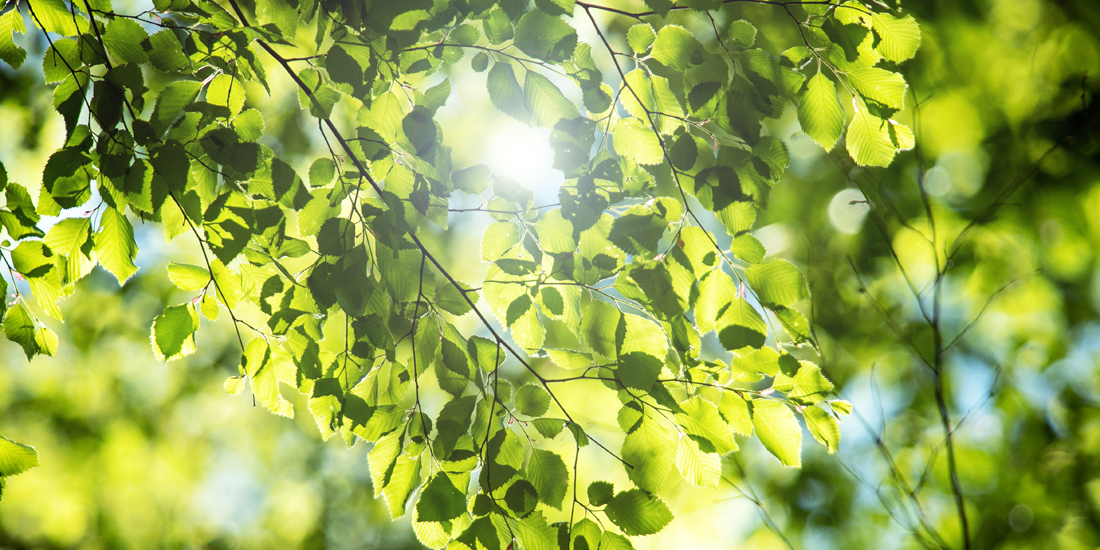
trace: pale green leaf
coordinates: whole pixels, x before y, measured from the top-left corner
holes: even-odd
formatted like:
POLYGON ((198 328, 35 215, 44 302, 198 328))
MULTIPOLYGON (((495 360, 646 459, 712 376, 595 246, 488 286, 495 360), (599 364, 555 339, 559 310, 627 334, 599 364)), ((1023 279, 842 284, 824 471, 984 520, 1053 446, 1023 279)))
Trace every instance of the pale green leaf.
POLYGON ((573 238, 573 223, 563 218, 561 209, 554 209, 544 214, 535 225, 535 230, 539 238, 539 243, 543 251, 555 254, 559 253, 572 252, 577 245, 573 238))
POLYGON ((657 136, 649 125, 638 118, 631 118, 618 121, 613 133, 613 142, 616 152, 628 159, 640 164, 647 165, 661 164, 663 158, 663 152, 657 136))
POLYGON ((524 96, 527 107, 531 114, 531 124, 551 129, 561 119, 571 119, 580 116, 577 107, 563 95, 556 85, 544 76, 534 71, 528 71, 525 77, 524 88, 524 96))
POLYGON ((226 392, 231 395, 239 395, 243 390, 247 379, 242 375, 235 376, 227 377, 223 384, 223 387, 226 392))
POLYGON ((618 493, 612 498, 604 510, 608 518, 627 535, 634 536, 655 534, 660 531, 673 519, 673 515, 666 504, 656 495, 647 493, 639 489, 632 489, 618 493))
POLYGON ((39 465, 38 453, 33 447, 15 442, 0 435, 0 477, 13 476, 24 472, 39 465))
POLYGON ((26 58, 26 51, 16 44, 13 38, 13 33, 18 33, 22 34, 26 32, 22 15, 19 10, 13 9, 0 16, 0 59, 9 64, 12 69, 19 69, 26 58))
POLYGON ((721 476, 721 458, 719 454, 702 451, 698 442, 691 438, 685 437, 680 439, 677 451, 677 467, 684 479, 696 487, 716 489, 721 476))
POLYGON ((629 47, 636 53, 641 54, 647 51, 655 41, 656 35, 651 25, 644 23, 640 23, 631 27, 627 33, 627 39, 629 47))
POLYGON ((632 467, 627 468, 628 477, 639 487, 651 492, 660 490, 675 460, 679 434, 669 423, 647 408, 639 426, 625 437, 622 449, 622 459, 632 467))
POLYGON ((755 41, 757 30, 752 24, 744 20, 739 20, 731 23, 729 28, 728 35, 730 41, 737 43, 744 47, 751 47, 755 41))
POLYGON ((190 304, 167 307, 162 313, 155 318, 151 333, 153 348, 158 361, 170 361, 189 355, 195 351, 194 333, 198 330, 199 322, 198 314, 190 304))
POLYGON ((537 491, 539 501, 552 507, 561 510, 566 493, 570 486, 570 479, 569 470, 560 455, 547 450, 535 449, 532 453, 526 469, 527 477, 537 491))
POLYGON ((211 280, 211 276, 207 269, 197 266, 189 264, 181 264, 173 262, 169 262, 167 269, 169 279, 180 289, 186 291, 195 291, 204 288, 211 280))
POLYGON ((573 27, 558 17, 546 13, 540 10, 529 10, 521 17, 515 28, 515 46, 528 55, 538 59, 557 63, 570 58, 577 44, 577 33, 573 27))
POLYGON ((843 132, 846 118, 835 87, 834 83, 820 71, 808 81, 806 91, 803 95, 798 107, 798 118, 804 132, 819 145, 827 151, 831 150, 843 132))
POLYGON ((817 441, 826 447, 830 454, 838 450, 841 433, 837 419, 830 413, 816 406, 809 406, 804 411, 804 416, 810 432, 817 441))
POLYGON ((869 113, 865 104, 859 97, 853 97, 853 104, 855 113, 848 129, 846 144, 847 150, 856 163, 866 166, 888 166, 896 153, 896 148, 890 139, 887 122, 869 113))
POLYGON ((490 101, 501 111, 522 122, 530 122, 531 116, 526 101, 524 91, 520 86, 511 65, 507 63, 501 62, 495 64, 489 71, 487 81, 487 89, 490 101))
POLYGON ((723 455, 738 448, 733 438, 729 424, 723 421, 716 406, 702 397, 696 396, 681 402, 680 406, 683 412, 676 413, 675 418, 686 434, 706 440, 713 448, 706 451, 723 455))
POLYGON ((209 84, 206 91, 206 101, 212 104, 227 107, 230 112, 231 117, 236 116, 242 110, 245 100, 245 94, 244 85, 235 78, 230 75, 223 73, 215 77, 209 84))
POLYGON ((114 18, 109 21, 102 36, 102 40, 108 51, 113 57, 124 63, 146 63, 148 58, 142 46, 142 42, 148 38, 148 34, 136 20, 125 18, 114 18))
POLYGON ((658 32, 651 53, 652 57, 666 66, 676 71, 683 72, 690 67, 692 55, 702 50, 702 46, 688 30, 678 25, 668 25, 661 28, 658 32))
POLYGON ((767 399, 753 399, 751 409, 753 424, 757 436, 766 449, 779 459, 785 466, 794 467, 800 467, 801 437, 801 428, 790 408, 783 403, 767 399))
POLYGON ((404 455, 397 457, 389 476, 389 481, 381 493, 385 499, 392 519, 396 520, 404 514, 407 501, 414 490, 419 486, 420 472, 420 466, 419 461, 404 455))
POLYGON ((888 61, 898 63, 913 57, 921 42, 921 36, 919 26, 915 19, 908 15, 898 18, 887 13, 874 12, 871 14, 872 30, 881 38, 875 49, 888 61))
POLYGON ((743 435, 751 435, 753 431, 753 425, 747 402, 742 396, 735 392, 727 391, 722 393, 722 397, 719 406, 719 411, 723 418, 734 432, 743 435))
POLYGON ((132 226, 124 214, 112 208, 107 208, 103 211, 99 230, 94 237, 94 249, 101 265, 116 277, 121 286, 139 269, 134 263, 138 250, 134 235, 132 226))
POLYGON ((441 472, 432 477, 424 486, 416 506, 417 518, 420 522, 442 522, 456 518, 466 513, 466 500, 464 492, 460 491, 456 488, 448 475, 441 472))
POLYGON ((809 289, 804 275, 799 269, 788 261, 783 259, 775 259, 767 262, 756 264, 746 268, 745 275, 749 285, 760 300, 762 304, 789 307, 802 300, 809 297, 809 289))
POLYGON ((536 417, 544 415, 549 408, 551 399, 549 394, 540 384, 526 384, 517 391, 516 396, 516 407, 519 412, 527 416, 536 417))
POLYGON ((594 506, 602 506, 608 503, 614 495, 614 487, 612 483, 605 481, 594 481, 587 487, 587 495, 590 503, 594 506))
POLYGON ((8 309, 5 315, 3 324, 6 338, 21 345, 29 361, 35 355, 41 352, 36 339, 37 320, 20 297, 13 306, 8 309))
POLYGON ((849 81, 858 92, 864 97, 882 104, 894 109, 902 109, 904 105, 904 99, 907 85, 901 74, 874 67, 869 67, 848 72, 849 81))

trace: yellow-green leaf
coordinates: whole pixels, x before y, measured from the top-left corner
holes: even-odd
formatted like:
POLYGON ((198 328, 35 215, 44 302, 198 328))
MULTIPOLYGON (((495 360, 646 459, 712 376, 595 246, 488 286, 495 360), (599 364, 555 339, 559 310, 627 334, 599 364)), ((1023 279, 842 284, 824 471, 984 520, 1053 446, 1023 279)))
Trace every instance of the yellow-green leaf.
POLYGON ((827 77, 823 73, 819 72, 807 82, 807 89, 799 103, 798 110, 798 119, 804 132, 819 145, 827 151, 831 150, 844 131, 845 115, 836 90, 835 84, 827 77))

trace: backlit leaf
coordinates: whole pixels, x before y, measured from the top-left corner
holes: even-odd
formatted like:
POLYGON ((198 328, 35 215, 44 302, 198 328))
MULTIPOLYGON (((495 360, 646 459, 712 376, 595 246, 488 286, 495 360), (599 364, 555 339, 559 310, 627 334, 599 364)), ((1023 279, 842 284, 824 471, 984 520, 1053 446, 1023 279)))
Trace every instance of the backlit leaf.
POLYGON ((799 103, 798 110, 798 118, 804 132, 827 151, 831 149, 844 131, 845 115, 839 100, 835 86, 832 81, 820 72, 809 80, 806 91, 799 103))

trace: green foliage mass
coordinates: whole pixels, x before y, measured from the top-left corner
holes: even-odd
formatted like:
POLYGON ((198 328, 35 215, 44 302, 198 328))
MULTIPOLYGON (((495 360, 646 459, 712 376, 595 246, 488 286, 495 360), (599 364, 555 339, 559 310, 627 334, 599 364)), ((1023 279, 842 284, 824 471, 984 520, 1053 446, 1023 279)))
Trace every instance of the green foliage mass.
MULTIPOLYGON (((192 299, 165 307, 147 329, 155 358, 169 362, 201 352, 200 326, 227 315, 239 344, 239 371, 223 383, 228 393, 250 392, 258 406, 291 418, 297 409, 280 391, 280 383, 297 389, 322 438, 372 442, 368 458, 371 483, 393 519, 410 512, 418 540, 432 548, 631 548, 630 537, 658 534, 674 517, 660 494, 674 469, 694 487, 717 489, 739 444, 754 438, 784 466, 802 466, 803 427, 830 454, 839 449, 840 420, 852 411, 823 373, 824 348, 804 310, 811 293, 804 272, 787 260, 771 258, 753 230, 774 193, 782 194, 791 154, 770 126, 793 103, 801 130, 819 147, 854 165, 885 167, 916 145, 914 131, 894 118, 914 101, 900 67, 917 53, 922 34, 914 17, 874 4, 775 4, 798 35, 777 32, 769 19, 733 19, 718 1, 645 1, 649 12, 566 0, 317 2, 157 0, 154 12, 116 12, 108 1, 8 3, 0 17, 0 59, 16 70, 28 57, 12 35, 31 31, 46 40, 41 72, 64 124, 64 143, 45 163, 39 195, 2 176, 3 266, 31 292, 1 306, 5 336, 31 357, 59 353, 58 336, 46 325, 64 320, 60 304, 98 264, 124 286, 140 270, 136 226, 159 223, 166 241, 187 239, 201 250, 201 263, 169 263, 167 279, 192 299), (500 113, 549 132, 563 182, 555 206, 537 206, 532 192, 481 165, 455 166, 437 112, 452 96, 448 73, 467 60, 486 79, 485 94, 500 113), (329 145, 329 154, 301 164, 273 145, 288 136, 271 134, 278 113, 256 109, 257 95, 288 84, 329 145), (461 215, 490 216, 477 258, 486 265, 484 281, 470 284, 459 279, 456 256, 438 243, 463 228, 461 215), (607 387, 617 423, 610 438, 572 413, 567 395, 584 383, 607 387), (633 485, 618 490, 605 480, 578 491, 581 449, 611 457, 633 485), (481 202, 471 213, 451 206, 456 197, 481 202), (723 359, 704 351, 705 337, 721 343, 723 359), (426 404, 435 386, 443 392, 442 404, 426 404), (60 216, 58 223, 40 230, 41 216, 60 216)), ((0 438, 0 480, 37 465, 34 449, 0 438)))
MULTIPOLYGON (((595 548, 603 534, 597 525, 573 523, 580 500, 564 501, 577 464, 508 426, 535 421, 539 439, 552 439, 567 426, 578 450, 591 443, 619 461, 636 487, 600 497, 603 515, 626 536, 655 534, 673 518, 657 494, 674 464, 691 484, 716 488, 724 455, 737 449, 732 431, 755 435, 787 467, 801 464, 801 415, 830 453, 838 447, 837 411, 819 367, 788 352, 818 346, 796 306, 810 295, 803 272, 785 260, 762 261, 764 248, 747 232, 790 161, 786 146, 760 125, 793 100, 807 132, 827 150, 843 135, 846 119, 834 81, 854 94, 847 149, 858 164, 883 165, 913 144, 912 131, 890 118, 904 106, 905 80, 878 61, 901 62, 913 55, 921 39, 916 23, 854 3, 786 6, 811 50, 798 45, 779 56, 757 47, 753 23, 741 20, 718 27, 702 2, 682 22, 711 20, 717 48, 709 52, 689 30, 662 17, 675 8, 654 2, 658 16, 569 1, 300 3, 157 1, 154 12, 124 13, 102 4, 32 1, 4 13, 3 60, 17 69, 27 54, 11 39, 29 17, 49 43, 42 67, 65 125, 65 143, 47 161, 37 205, 23 186, 3 179, 7 269, 27 281, 39 310, 61 321, 58 304, 98 264, 124 285, 138 270, 134 219, 161 223, 166 239, 197 238, 205 265, 169 264, 168 278, 195 299, 165 308, 152 322, 150 340, 157 359, 168 362, 197 352, 199 325, 227 310, 242 348, 239 373, 224 382, 229 394, 249 388, 256 402, 276 414, 293 417, 295 408, 279 393, 280 380, 302 392, 323 438, 373 442, 369 466, 375 489, 397 519, 412 500, 416 533, 427 546, 542 547, 559 536, 595 548), (435 114, 451 93, 448 79, 428 87, 431 77, 468 55, 475 71, 487 71, 487 96, 500 111, 524 123, 552 130, 555 167, 566 175, 555 208, 535 207, 532 193, 481 166, 455 167, 435 114), (275 79, 296 85, 299 103, 321 126, 332 153, 313 162, 305 179, 264 142, 265 113, 246 107, 255 84, 269 90, 275 79), (460 282, 427 235, 450 228, 453 193, 477 195, 494 218, 481 243, 486 279, 479 287, 460 282), (559 398, 587 380, 615 391, 624 441, 620 449, 591 437, 559 398), (624 34, 631 53, 618 52, 594 14, 635 19, 624 34), (420 385, 427 375, 450 397, 434 419, 423 412, 420 385), (509 357, 533 379, 513 394, 499 367, 509 357), (734 362, 703 356, 701 337, 714 330, 734 362), (713 214, 738 245, 726 251, 698 216, 713 214), (472 311, 483 335, 464 335, 453 322, 472 311), (535 360, 545 357, 575 377, 551 379, 535 360), (321 350, 333 327, 342 327, 343 353, 321 350), (564 76, 584 100, 578 107, 548 75, 564 76), (541 507, 570 510, 570 522, 548 524, 541 507), (44 233, 35 224, 43 214, 65 218, 44 233), (580 42, 577 27, 590 25, 600 42, 580 42), (594 59, 608 58, 618 73, 604 76, 594 59), (234 312, 247 303, 261 310, 246 321, 234 312), (355 114, 353 125, 337 116, 337 106, 355 114)), ((21 298, 4 312, 4 334, 30 357, 57 353, 58 339, 21 298)), ((12 443, 4 451, 5 477, 33 466, 33 451, 12 443)))
POLYGON ((509 548, 755 547, 1083 548, 1100 542, 1098 347, 1100 204, 1095 66, 1100 66, 1100 18, 1087 0, 997 0, 808 4, 702 0, 309 2, 172 0, 135 8, 123 0, 20 1, 0 7, 0 153, 12 177, 0 169, 0 311, 9 345, 0 346, 0 432, 22 443, 0 439, 0 547, 420 547, 509 548), (564 183, 551 199, 524 177, 515 182, 468 153, 497 119, 547 135, 564 183), (472 108, 470 90, 495 114, 472 108))

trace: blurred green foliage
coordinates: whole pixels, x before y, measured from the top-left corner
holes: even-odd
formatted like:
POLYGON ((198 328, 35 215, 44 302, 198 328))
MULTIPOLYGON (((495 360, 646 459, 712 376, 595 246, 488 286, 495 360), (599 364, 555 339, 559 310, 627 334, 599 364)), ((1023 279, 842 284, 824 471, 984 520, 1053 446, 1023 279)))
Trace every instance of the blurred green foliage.
MULTIPOLYGON (((922 44, 915 58, 900 68, 910 85, 905 109, 894 117, 915 129, 918 147, 899 154, 888 168, 856 168, 840 146, 827 155, 801 131, 793 105, 767 128, 787 143, 792 157, 786 180, 774 188, 754 232, 773 257, 786 258, 805 268, 814 296, 801 304, 823 348, 822 369, 855 407, 835 455, 808 446, 799 471, 784 468, 748 439, 726 464, 716 493, 671 479, 663 491, 678 519, 652 542, 658 547, 829 548, 963 547, 932 371, 937 332, 941 333, 945 399, 954 437, 958 473, 974 548, 1093 548, 1100 544, 1100 239, 1100 137, 1094 129, 1100 60, 1100 11, 1088 0, 1000 0, 956 2, 930 0, 902 4, 921 24, 922 44), (938 332, 922 317, 940 302, 938 332)), ((164 307, 193 297, 177 291, 162 275, 167 258, 200 260, 196 249, 161 249, 159 230, 138 226, 141 271, 122 288, 102 269, 92 273, 63 305, 58 356, 26 362, 20 347, 0 346, 0 434, 37 447, 42 465, 6 482, 0 513, 0 547, 418 548, 407 518, 394 524, 370 484, 365 447, 320 442, 308 414, 291 420, 270 415, 246 396, 226 397, 221 382, 236 371, 241 349, 226 318, 200 328, 198 353, 167 365, 156 363, 149 346, 149 326, 164 307)), ((0 69, 0 118, 12 129, 0 135, 0 156, 15 182, 33 183, 64 132, 34 69, 0 69)), ((324 146, 286 86, 275 85, 272 96, 248 93, 267 121, 268 145, 297 165, 324 146)), ((757 45, 776 54, 799 37, 782 8, 735 2, 714 13, 718 20, 751 19, 759 28, 757 45)), ((473 281, 481 265, 460 251, 477 243, 478 227, 456 232, 450 255, 473 281)), ((568 404, 603 418, 599 393, 570 395, 568 404)), ((453 143, 456 154, 475 164, 481 151, 469 143, 453 143)), ((31 32, 24 43, 32 58, 45 50, 42 38, 31 32)), ((609 29, 625 35, 630 20, 607 19, 609 29)), ((441 113, 458 123, 487 114, 441 113)), ((306 405, 295 391, 282 392, 299 409, 306 405)))

